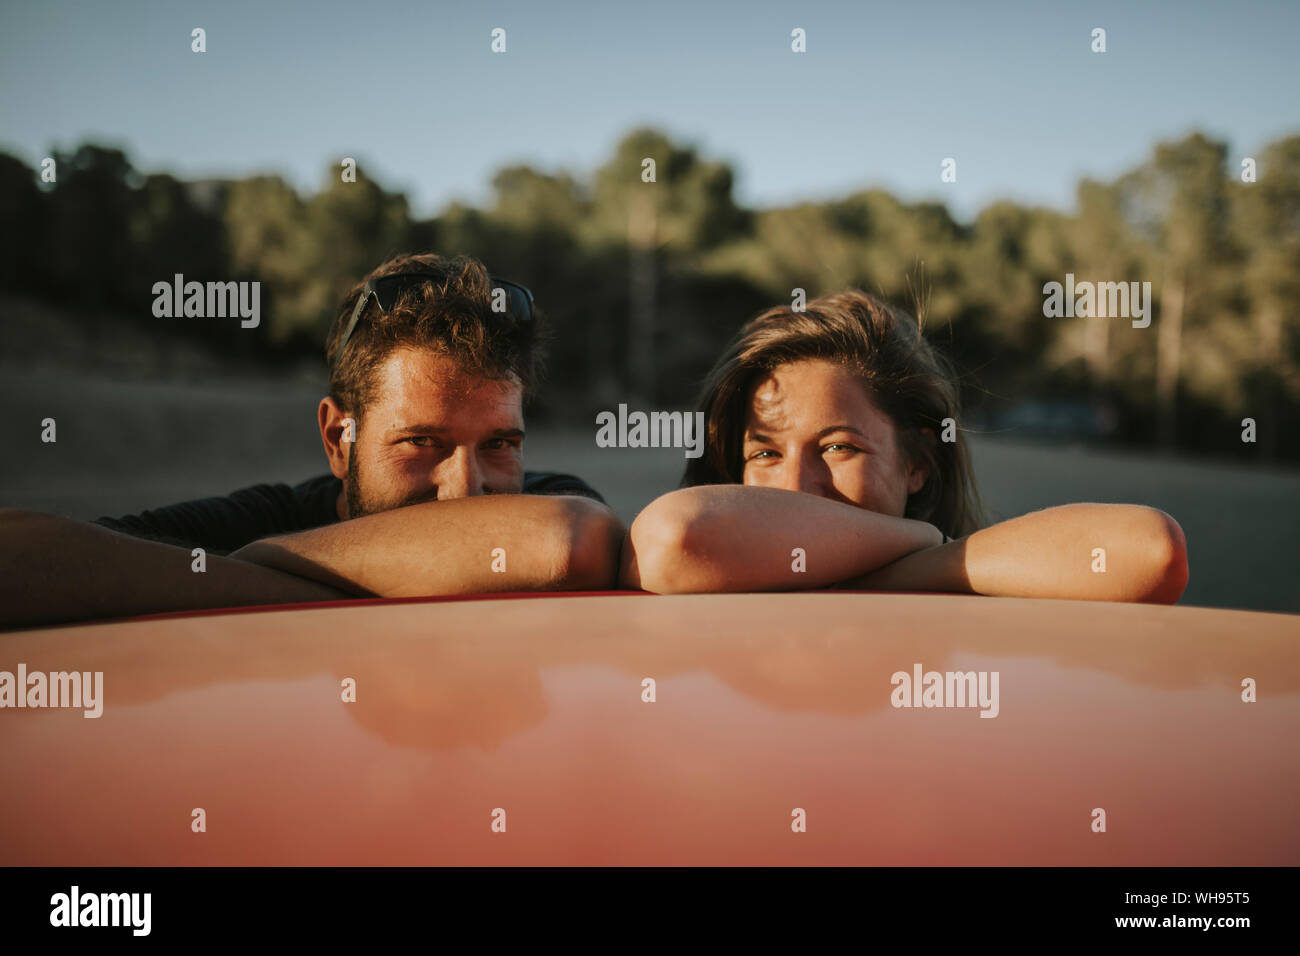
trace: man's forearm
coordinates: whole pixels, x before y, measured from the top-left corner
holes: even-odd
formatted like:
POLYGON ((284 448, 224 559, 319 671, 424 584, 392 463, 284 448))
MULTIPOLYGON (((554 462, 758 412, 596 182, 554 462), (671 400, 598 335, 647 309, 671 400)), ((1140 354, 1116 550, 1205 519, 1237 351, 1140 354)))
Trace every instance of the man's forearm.
POLYGON ((569 496, 523 495, 491 495, 422 503, 362 517, 303 532, 267 538, 239 549, 232 557, 283 570, 355 593, 392 597, 536 590, 593 590, 614 587, 624 527, 607 507, 589 499, 569 496))
POLYGON ((1046 509, 1003 522, 954 542, 910 554, 874 572, 845 582, 843 586, 882 590, 924 590, 1004 596, 1160 603, 1175 603, 1185 588, 1188 572, 1185 542, 1180 526, 1168 515, 1152 508, 1129 505, 1075 504, 1046 509))
POLYGON ((194 570, 195 559, 189 550, 114 532, 100 526, 51 515, 6 509, 0 511, 0 627, 16 627, 170 611, 329 600, 347 596, 338 590, 282 572, 219 556, 205 555, 203 571, 194 570))
POLYGON ((824 587, 877 568, 909 553, 941 542, 940 531, 921 521, 879 514, 813 495, 776 489, 735 485, 699 486, 672 492, 651 503, 634 521, 621 575, 624 585, 663 593, 684 592, 789 590, 824 587))

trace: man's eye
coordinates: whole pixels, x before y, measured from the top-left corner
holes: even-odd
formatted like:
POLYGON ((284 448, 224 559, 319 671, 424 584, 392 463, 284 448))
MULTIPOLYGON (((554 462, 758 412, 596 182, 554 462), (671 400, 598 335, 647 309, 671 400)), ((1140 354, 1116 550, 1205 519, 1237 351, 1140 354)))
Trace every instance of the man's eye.
POLYGON ((746 460, 757 460, 772 457, 779 457, 778 453, 771 449, 760 449, 748 455, 746 460))
POLYGON ((486 442, 484 447, 488 450, 503 450, 514 447, 514 444, 511 440, 503 438, 495 438, 486 442))
POLYGON ((825 446, 824 450, 827 451, 838 450, 850 452, 858 452, 862 450, 848 443, 833 443, 825 446))
POLYGON ((419 447, 431 447, 433 443, 432 437, 428 436, 410 436, 401 440, 404 442, 419 447))

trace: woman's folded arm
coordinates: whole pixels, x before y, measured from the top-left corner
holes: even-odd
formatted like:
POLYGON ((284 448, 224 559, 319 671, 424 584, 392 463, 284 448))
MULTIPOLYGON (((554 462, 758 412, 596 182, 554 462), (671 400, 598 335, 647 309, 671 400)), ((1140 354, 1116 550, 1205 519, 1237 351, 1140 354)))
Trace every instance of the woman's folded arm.
POLYGON ((1072 504, 1045 509, 993 525, 957 541, 913 553, 875 571, 844 582, 843 586, 877 590, 922 590, 1004 596, 1174 604, 1182 594, 1188 578, 1186 542, 1180 525, 1167 513, 1142 505, 1072 504))
POLYGON ((633 524, 623 552, 621 585, 661 593, 790 590, 823 587, 871 571, 914 551, 938 544, 943 539, 938 529, 922 521, 884 515, 814 495, 779 489, 738 485, 706 485, 676 490, 655 500, 642 511, 633 524))

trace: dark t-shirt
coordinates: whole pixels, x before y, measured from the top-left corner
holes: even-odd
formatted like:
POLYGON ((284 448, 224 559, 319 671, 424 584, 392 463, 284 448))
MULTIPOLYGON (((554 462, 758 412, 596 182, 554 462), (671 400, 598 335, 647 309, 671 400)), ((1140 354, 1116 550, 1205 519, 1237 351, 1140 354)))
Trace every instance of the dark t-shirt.
MULTIPOLYGON (((284 483, 256 485, 236 491, 228 496, 198 499, 119 518, 101 517, 94 522, 114 531, 193 549, 199 547, 212 554, 224 555, 263 537, 311 529, 338 521, 336 503, 342 488, 341 480, 327 473, 292 487, 284 483)), ((604 502, 599 494, 578 478, 564 474, 525 472, 523 492, 530 494, 582 495, 604 502)))

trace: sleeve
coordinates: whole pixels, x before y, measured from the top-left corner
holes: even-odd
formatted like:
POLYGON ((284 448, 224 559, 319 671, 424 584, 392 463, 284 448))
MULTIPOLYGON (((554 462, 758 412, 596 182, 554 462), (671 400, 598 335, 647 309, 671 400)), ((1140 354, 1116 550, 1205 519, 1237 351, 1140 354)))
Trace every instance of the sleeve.
POLYGON ((587 497, 605 504, 604 498, 594 489, 577 477, 561 473, 525 472, 523 492, 530 494, 555 495, 577 495, 587 497))
POLYGON ((258 538, 294 529, 296 504, 292 490, 286 485, 269 485, 263 484, 237 491, 228 496, 197 499, 118 518, 104 517, 97 519, 95 523, 121 533, 189 548, 201 547, 213 554, 225 555, 258 538))

